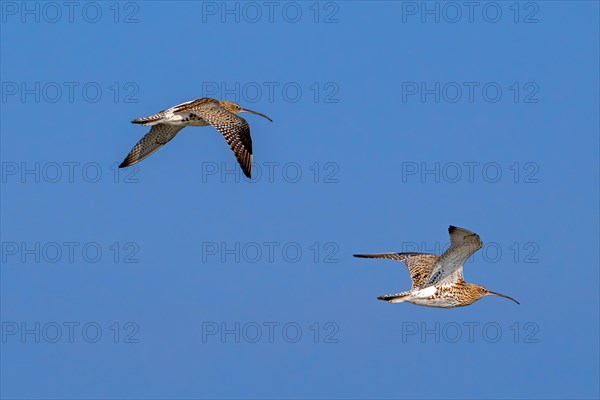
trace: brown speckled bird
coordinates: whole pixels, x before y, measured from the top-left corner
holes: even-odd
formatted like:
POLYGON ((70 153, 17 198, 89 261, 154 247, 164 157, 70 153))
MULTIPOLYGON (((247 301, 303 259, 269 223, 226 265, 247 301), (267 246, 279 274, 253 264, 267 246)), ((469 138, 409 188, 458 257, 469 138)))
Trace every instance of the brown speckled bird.
POLYGON ((212 125, 222 134, 235 155, 245 175, 251 178, 252 156, 252 141, 248 122, 236 114, 246 112, 259 115, 273 122, 270 118, 261 113, 243 108, 237 104, 229 101, 210 98, 202 98, 180 104, 151 116, 135 119, 132 123, 152 126, 151 130, 137 143, 119 167, 124 168, 135 164, 143 160, 155 152, 175 137, 180 130, 187 126, 203 126, 212 125))
POLYGON ((403 262, 408 268, 413 285, 409 291, 381 296, 377 298, 392 303, 408 302, 418 305, 434 307, 450 308, 470 305, 485 296, 499 296, 507 298, 519 304, 516 300, 508 296, 490 291, 482 286, 465 282, 463 276, 463 264, 469 257, 482 247, 482 242, 477 234, 465 229, 449 226, 451 246, 440 256, 434 254, 418 253, 392 253, 353 255, 362 258, 385 258, 403 262))

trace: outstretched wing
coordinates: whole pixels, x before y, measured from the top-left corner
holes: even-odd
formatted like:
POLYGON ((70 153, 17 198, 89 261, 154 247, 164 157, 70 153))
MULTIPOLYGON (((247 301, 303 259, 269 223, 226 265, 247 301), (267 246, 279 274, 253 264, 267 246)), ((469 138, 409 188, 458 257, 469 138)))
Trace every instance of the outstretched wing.
POLYGON ((178 126, 165 124, 159 123, 161 124, 154 125, 151 129, 132 149, 125 159, 119 166, 119 168, 124 168, 135 164, 143 160, 158 150, 176 136, 176 134, 185 126, 178 126))
POLYGON ((439 257, 439 262, 428 280, 428 285, 435 284, 444 281, 448 281, 449 285, 463 280, 463 266, 465 261, 473 254, 482 247, 483 243, 478 235, 466 229, 450 226, 448 231, 450 235, 451 243, 450 247, 439 257))
POLYGON ((216 128, 224 137, 229 146, 235 155, 245 175, 249 178, 251 177, 252 159, 252 140, 250 134, 250 128, 248 122, 235 114, 228 111, 218 104, 208 105, 194 111, 194 113, 216 128))
POLYGON ((412 289, 425 286, 427 281, 439 258, 438 255, 422 253, 383 253, 379 254, 358 254, 353 256, 363 258, 382 258, 400 261, 407 266, 412 282, 412 289))

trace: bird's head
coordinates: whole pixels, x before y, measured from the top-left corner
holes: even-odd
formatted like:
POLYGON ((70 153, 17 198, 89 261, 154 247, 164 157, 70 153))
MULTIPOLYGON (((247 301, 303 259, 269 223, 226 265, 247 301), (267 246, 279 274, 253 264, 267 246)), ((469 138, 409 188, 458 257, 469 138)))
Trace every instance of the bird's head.
POLYGON ((521 304, 513 298, 502 294, 490 291, 486 288, 482 286, 478 285, 471 284, 472 289, 470 292, 472 293, 472 297, 474 298, 473 302, 485 296, 497 296, 506 298, 511 300, 518 304, 521 304))
POLYGON ((265 115, 261 113, 247 109, 242 108, 242 107, 237 104, 230 101, 224 100, 220 100, 219 102, 223 108, 235 114, 246 112, 262 116, 272 122, 273 122, 272 119, 265 115))

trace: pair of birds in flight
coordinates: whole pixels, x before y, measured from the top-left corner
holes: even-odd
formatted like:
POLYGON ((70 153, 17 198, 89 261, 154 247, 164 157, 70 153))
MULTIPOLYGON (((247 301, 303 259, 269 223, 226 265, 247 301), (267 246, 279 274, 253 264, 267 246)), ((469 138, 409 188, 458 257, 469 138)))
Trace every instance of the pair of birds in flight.
MULTIPOLYGON (((519 304, 514 298, 491 291, 482 286, 464 282, 463 265, 469 257, 481 248, 483 244, 478 235, 466 229, 449 226, 451 246, 441 255, 422 253, 387 253, 354 255, 360 258, 381 258, 399 261, 407 266, 412 282, 411 289, 400 293, 383 295, 377 298, 392 303, 408 302, 418 305, 436 307, 449 308, 469 305, 486 296, 500 296, 511 300, 519 304)), ((137 143, 119 167, 124 168, 140 162, 158 150, 175 137, 180 130, 187 126, 204 126, 211 125, 220 132, 235 155, 245 175, 250 178, 252 165, 252 143, 248 121, 236 115, 245 112, 259 115, 273 122, 270 118, 261 113, 243 108, 233 102, 208 98, 202 98, 183 103, 162 111, 152 116, 135 119, 132 123, 152 126, 151 130, 137 143)))

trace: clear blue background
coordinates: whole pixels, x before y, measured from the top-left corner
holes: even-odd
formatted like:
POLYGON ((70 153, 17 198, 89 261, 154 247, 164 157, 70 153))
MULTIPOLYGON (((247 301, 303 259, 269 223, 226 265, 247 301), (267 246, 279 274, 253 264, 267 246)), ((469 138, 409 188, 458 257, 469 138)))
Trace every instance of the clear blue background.
POLYGON ((64 337, 57 343, 14 335, 1 342, 1 394, 3 398, 527 398, 599 398, 599 156, 599 8, 596 2, 538 2, 537 23, 514 22, 510 3, 499 3, 504 14, 498 23, 485 22, 478 8, 471 23, 464 14, 457 24, 403 14, 402 3, 340 2, 320 14, 315 24, 313 3, 301 3, 303 15, 299 23, 288 23, 278 11, 271 23, 265 15, 257 23, 203 14, 201 2, 140 2, 132 9, 119 4, 118 24, 114 22, 114 3, 99 3, 103 13, 99 23, 86 23, 78 8, 72 23, 65 14, 55 23, 3 14, 1 37, 1 80, 6 83, 97 82, 104 90, 98 102, 85 101, 77 89, 74 100, 9 96, 1 101, 1 157, 4 166, 93 161, 103 168, 99 183, 87 183, 77 168, 73 183, 7 175, 1 191, 2 243, 95 242, 104 252, 100 262, 68 261, 65 255, 56 263, 5 254, 1 270, 1 317, 3 324, 96 323, 104 329, 99 343, 86 343, 78 330, 72 344, 64 337), (242 105, 268 114, 275 122, 246 114, 252 127, 255 162, 297 162, 304 176, 297 184, 282 179, 249 181, 202 176, 203 162, 223 163, 238 171, 233 155, 213 128, 188 128, 156 154, 139 164, 134 183, 123 183, 128 171, 122 171, 115 184, 112 168, 148 129, 130 124, 131 120, 201 96, 205 83, 296 82, 305 90, 299 102, 287 101, 278 91, 272 102, 264 94, 256 103, 240 100, 242 105), (469 307, 448 310, 382 303, 375 297, 411 287, 403 265, 384 260, 358 260, 353 253, 399 251, 409 242, 446 245, 448 224, 466 227, 503 249, 497 263, 476 254, 465 269, 466 279, 519 299, 521 306, 500 298, 486 298, 469 307), (473 102, 420 101, 416 95, 402 102, 402 82, 472 82, 497 82, 504 90, 501 100, 491 104, 478 95, 473 102), (202 243, 296 242, 305 254, 298 263, 287 262, 278 252, 272 263, 264 256, 257 263, 210 257, 203 263, 202 243), (473 182, 402 176, 405 163, 494 162, 502 166, 502 180, 491 184, 477 174, 473 182), (258 343, 213 335, 203 342, 202 328, 205 323, 298 323, 304 334, 297 343, 288 343, 278 330, 272 344, 264 335, 258 343), (454 344, 450 330, 437 343, 434 335, 401 337, 408 327, 438 330, 462 326, 462 337, 454 344), (513 82, 537 84, 536 103, 514 102, 509 87, 513 82), (114 343, 110 324, 136 323, 138 343, 114 343), (315 102, 309 88, 315 82, 337 84, 336 103, 315 102), (335 163, 337 183, 313 183, 309 165, 335 163), (535 162, 537 183, 514 182, 510 164, 535 162), (137 263, 114 262, 108 246, 135 242, 137 263), (314 262, 309 245, 337 244, 336 263, 314 262), (525 263, 523 253, 515 260, 509 248, 514 242, 538 246, 534 263, 525 263), (134 82, 137 102, 127 103, 107 88, 134 82), (481 334, 485 323, 503 328, 496 344, 481 334), (326 322, 337 324, 336 343, 324 343, 326 322), (320 343, 314 343, 310 325, 320 323, 320 343), (472 342, 464 323, 480 323, 472 342), (335 11, 334 23, 322 23, 325 15, 335 11), (134 10, 137 23, 121 23, 134 10))

